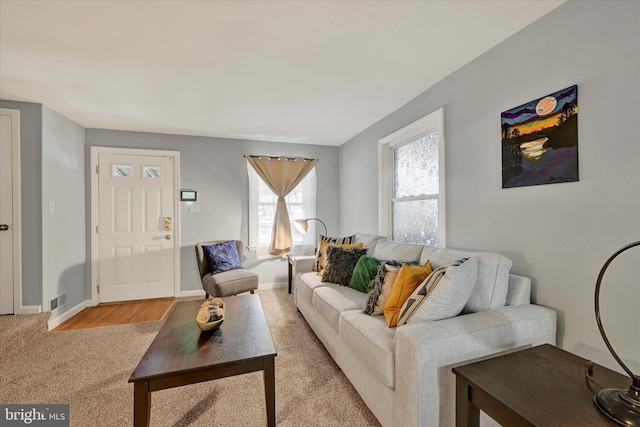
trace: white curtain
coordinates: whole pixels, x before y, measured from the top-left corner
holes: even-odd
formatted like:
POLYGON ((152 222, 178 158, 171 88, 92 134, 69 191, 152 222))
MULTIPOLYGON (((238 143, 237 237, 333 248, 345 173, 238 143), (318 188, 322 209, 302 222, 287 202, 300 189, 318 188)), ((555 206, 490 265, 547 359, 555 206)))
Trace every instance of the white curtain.
POLYGON ((247 155, 245 157, 251 166, 278 198, 271 238, 269 252, 276 255, 289 251, 292 245, 291 225, 285 199, 286 195, 293 190, 312 169, 319 160, 313 159, 306 159, 302 157, 291 158, 283 156, 247 155))

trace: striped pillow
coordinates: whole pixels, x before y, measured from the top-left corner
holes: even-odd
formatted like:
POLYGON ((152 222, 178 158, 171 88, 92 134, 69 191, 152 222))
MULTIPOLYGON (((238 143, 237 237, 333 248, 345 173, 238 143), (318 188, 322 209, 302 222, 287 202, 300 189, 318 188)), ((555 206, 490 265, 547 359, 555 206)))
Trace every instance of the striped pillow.
POLYGON ((326 245, 324 252, 322 249, 323 245, 322 244, 323 241, 328 243, 332 245, 341 244, 351 244, 355 241, 356 235, 354 235, 343 237, 330 237, 322 235, 319 236, 319 240, 317 248, 315 261, 313 271, 321 272, 322 268, 321 266, 321 262, 323 263, 326 256, 326 245))
POLYGON ((398 326, 415 321, 422 321, 439 320, 456 316, 461 313, 470 296, 474 289, 477 276, 478 257, 464 258, 436 269, 419 285, 406 301, 400 311, 398 326))

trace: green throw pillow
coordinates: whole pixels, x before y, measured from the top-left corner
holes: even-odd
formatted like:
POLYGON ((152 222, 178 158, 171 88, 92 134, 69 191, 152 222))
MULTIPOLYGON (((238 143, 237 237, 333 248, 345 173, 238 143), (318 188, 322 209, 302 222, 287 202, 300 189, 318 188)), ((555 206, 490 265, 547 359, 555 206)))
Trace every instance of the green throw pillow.
POLYGON ((371 289, 370 285, 372 280, 375 278, 380 262, 377 258, 363 256, 359 258, 353 271, 351 279, 349 283, 349 287, 365 293, 369 292, 371 289))

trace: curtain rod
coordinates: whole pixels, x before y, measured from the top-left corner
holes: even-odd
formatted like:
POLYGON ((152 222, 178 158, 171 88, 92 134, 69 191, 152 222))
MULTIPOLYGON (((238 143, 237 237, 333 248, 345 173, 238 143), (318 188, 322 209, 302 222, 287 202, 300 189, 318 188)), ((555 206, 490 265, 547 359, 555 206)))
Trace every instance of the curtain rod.
MULTIPOLYGON (((270 160, 278 160, 284 157, 287 160, 293 161, 297 161, 298 158, 294 157, 280 156, 257 155, 244 155, 243 158, 247 158, 248 157, 256 159, 260 159, 263 157, 265 157, 270 160)), ((317 159, 303 158, 304 161, 319 161, 319 159, 317 159)))

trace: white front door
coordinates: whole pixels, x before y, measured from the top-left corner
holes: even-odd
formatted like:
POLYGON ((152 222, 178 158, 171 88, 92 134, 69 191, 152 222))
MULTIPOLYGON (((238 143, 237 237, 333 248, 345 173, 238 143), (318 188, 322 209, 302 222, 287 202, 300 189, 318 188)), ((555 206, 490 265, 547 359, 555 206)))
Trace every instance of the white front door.
POLYGON ((19 218, 15 218, 16 213, 14 200, 18 201, 19 195, 18 191, 19 187, 15 185, 14 180, 17 176, 18 170, 14 171, 14 164, 18 158, 17 153, 19 149, 19 111, 2 109, 0 116, 0 314, 14 314, 14 299, 15 291, 14 287, 18 286, 16 273, 19 273, 19 254, 17 260, 15 254, 19 245, 19 218))
POLYGON ((164 156, 98 153, 98 217, 97 221, 98 255, 98 289, 100 302, 122 301, 174 296, 176 260, 175 214, 176 180, 174 173, 175 158, 164 156))

